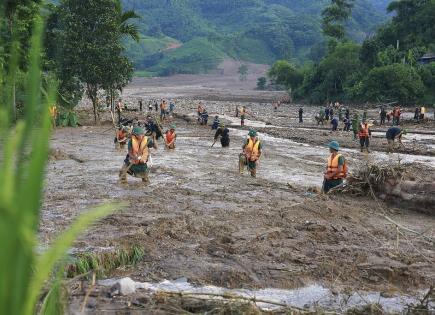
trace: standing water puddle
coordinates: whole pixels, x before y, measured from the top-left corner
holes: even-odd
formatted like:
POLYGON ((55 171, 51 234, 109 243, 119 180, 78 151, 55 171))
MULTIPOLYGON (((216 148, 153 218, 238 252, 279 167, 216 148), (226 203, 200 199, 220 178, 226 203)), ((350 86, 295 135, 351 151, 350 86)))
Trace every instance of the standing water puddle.
MULTIPOLYGON (((229 296, 233 298, 239 297, 249 299, 262 300, 256 303, 259 307, 265 310, 271 310, 281 308, 278 305, 308 309, 321 308, 334 311, 345 311, 351 308, 364 306, 375 303, 381 305, 384 311, 391 312, 401 312, 407 309, 409 304, 418 304, 419 300, 417 297, 405 296, 382 297, 379 292, 370 292, 346 294, 333 294, 329 289, 317 284, 310 285, 306 287, 289 290, 268 288, 256 290, 238 289, 229 289, 213 286, 194 286, 184 278, 173 281, 165 280, 159 283, 142 282, 134 282, 135 289, 143 289, 155 293, 160 291, 174 293, 181 293, 186 296, 190 294, 201 298, 220 299, 224 296, 229 296)), ((112 286, 120 280, 114 279, 98 281, 101 286, 112 286)), ((431 309, 435 310, 435 304, 429 304, 431 309)), ((425 292, 421 292, 422 297, 425 292)))

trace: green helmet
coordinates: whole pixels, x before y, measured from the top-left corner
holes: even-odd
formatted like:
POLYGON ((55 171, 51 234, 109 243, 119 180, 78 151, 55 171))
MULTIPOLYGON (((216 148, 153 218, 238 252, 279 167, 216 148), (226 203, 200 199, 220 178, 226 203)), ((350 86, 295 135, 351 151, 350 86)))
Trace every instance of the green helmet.
POLYGON ((175 130, 176 128, 176 126, 175 125, 171 125, 170 128, 171 130, 175 130))
POLYGON ((257 132, 254 130, 252 129, 250 130, 248 135, 251 137, 256 137, 257 136, 257 132))
POLYGON ((219 126, 222 128, 226 127, 225 126, 225 125, 222 121, 219 126))
POLYGON ((132 133, 132 134, 137 136, 144 135, 145 135, 145 132, 143 128, 139 127, 134 127, 132 133))
POLYGON ((331 141, 328 146, 331 150, 332 149, 336 151, 339 151, 340 149, 339 143, 336 141, 331 141))

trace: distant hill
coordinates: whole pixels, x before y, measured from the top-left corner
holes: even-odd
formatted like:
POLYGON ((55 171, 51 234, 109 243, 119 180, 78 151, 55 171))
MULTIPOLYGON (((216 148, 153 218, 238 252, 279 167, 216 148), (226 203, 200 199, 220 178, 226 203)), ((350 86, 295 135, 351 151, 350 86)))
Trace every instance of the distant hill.
MULTIPOLYGON (((286 59, 301 62, 305 60, 320 58, 324 51, 324 40, 321 30, 321 12, 330 0, 158 0, 122 0, 124 9, 134 9, 142 18, 137 22, 142 35, 140 43, 127 42, 128 52, 138 70, 142 70, 142 74, 168 75, 175 73, 190 73, 205 72, 216 67, 226 57, 258 63, 271 63, 278 59, 286 59)), ((356 0, 352 18, 347 27, 349 36, 360 42, 388 19, 385 9, 389 2, 388 0, 356 0)))

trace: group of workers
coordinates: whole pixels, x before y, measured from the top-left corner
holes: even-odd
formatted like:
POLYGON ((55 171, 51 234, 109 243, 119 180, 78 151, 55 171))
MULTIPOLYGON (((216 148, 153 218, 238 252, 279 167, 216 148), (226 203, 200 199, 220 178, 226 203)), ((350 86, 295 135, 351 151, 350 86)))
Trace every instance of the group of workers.
MULTIPOLYGON (((344 180, 347 176, 348 170, 346 159, 343 155, 339 153, 340 149, 339 143, 336 141, 331 141, 328 146, 330 151, 330 157, 328 158, 326 170, 324 176, 324 181, 322 189, 323 193, 328 193, 332 189, 338 187, 342 185, 344 180)), ((402 139, 402 135, 406 135, 406 131, 396 126, 392 126, 394 127, 389 128, 386 134, 386 136, 388 143, 388 151, 389 153, 394 151, 395 141, 398 140, 399 144, 403 146, 402 139)), ((364 135, 361 141, 361 148, 363 148, 368 140, 368 133, 364 130, 364 135)))
MULTIPOLYGON (((157 140, 162 137, 166 148, 170 150, 175 149, 177 136, 174 124, 164 134, 157 118, 148 115, 147 119, 143 125, 139 123, 134 127, 119 126, 116 131, 115 144, 118 149, 123 149, 126 145, 128 152, 119 174, 121 183, 126 183, 128 174, 142 179, 145 184, 149 182, 149 171, 152 163, 150 149, 157 149, 157 140)), ((340 152, 340 146, 337 141, 333 141, 328 144, 330 152, 324 175, 324 183, 322 189, 325 193, 338 186, 342 185, 348 171, 346 159, 340 152)), ((256 177, 259 161, 262 155, 262 144, 256 131, 251 129, 248 134, 247 140, 243 143, 242 151, 239 155, 239 171, 242 175, 246 168, 252 177, 256 177)), ((212 130, 216 130, 212 148, 219 139, 223 149, 230 146, 230 131, 216 115, 211 126, 212 130)), ((361 152, 365 150, 369 152, 370 139, 372 134, 367 118, 367 114, 365 111, 362 122, 358 126, 357 134, 360 140, 361 152)), ((388 143, 388 152, 394 152, 396 139, 402 145, 402 135, 406 134, 406 130, 394 126, 388 129, 386 136, 388 143)), ((197 106, 198 120, 201 125, 207 124, 208 114, 202 102, 197 106), (202 117, 207 114, 207 118, 202 117)), ((323 112, 328 119, 334 119, 334 108, 341 112, 341 107, 336 104, 323 112)), ((246 112, 246 107, 237 108, 236 115, 241 117, 241 126, 244 126, 244 116, 246 112)), ((165 115, 164 111, 166 101, 162 99, 160 121, 164 121, 165 115)), ((349 120, 350 113, 348 109, 343 109, 344 119, 349 120)), ((303 109, 302 106, 299 110, 299 121, 303 123, 303 109)))

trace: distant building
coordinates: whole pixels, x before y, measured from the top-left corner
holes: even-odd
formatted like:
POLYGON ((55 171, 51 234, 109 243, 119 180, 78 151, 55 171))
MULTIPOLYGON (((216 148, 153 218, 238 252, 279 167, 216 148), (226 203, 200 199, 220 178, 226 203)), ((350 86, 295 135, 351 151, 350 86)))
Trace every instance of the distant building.
POLYGON ((432 62, 435 62, 435 54, 433 53, 428 53, 424 55, 419 59, 419 63, 422 64, 428 64, 432 62))

